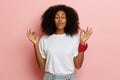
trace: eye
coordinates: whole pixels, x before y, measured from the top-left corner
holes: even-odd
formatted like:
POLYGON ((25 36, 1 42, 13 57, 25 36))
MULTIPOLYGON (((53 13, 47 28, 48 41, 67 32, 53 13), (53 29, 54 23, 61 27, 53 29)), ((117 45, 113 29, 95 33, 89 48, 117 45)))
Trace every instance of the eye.
POLYGON ((66 16, 62 16, 62 18, 66 18, 66 16))
POLYGON ((62 15, 62 18, 66 18, 66 15, 62 15))
POLYGON ((58 16, 57 14, 55 17, 56 19, 60 17, 58 16))

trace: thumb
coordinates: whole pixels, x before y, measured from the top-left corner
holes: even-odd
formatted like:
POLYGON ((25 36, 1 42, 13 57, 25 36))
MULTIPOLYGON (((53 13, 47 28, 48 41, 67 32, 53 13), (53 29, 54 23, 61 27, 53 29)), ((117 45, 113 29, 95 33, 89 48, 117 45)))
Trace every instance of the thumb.
POLYGON ((85 31, 86 30, 81 30, 80 35, 80 36, 84 35, 85 31))

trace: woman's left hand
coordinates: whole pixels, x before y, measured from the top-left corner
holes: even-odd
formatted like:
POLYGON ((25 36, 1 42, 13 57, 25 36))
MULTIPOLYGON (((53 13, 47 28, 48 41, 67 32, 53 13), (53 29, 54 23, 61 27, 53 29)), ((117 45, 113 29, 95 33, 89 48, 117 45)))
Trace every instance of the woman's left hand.
POLYGON ((82 29, 80 33, 80 43, 82 44, 86 44, 87 39, 88 40, 92 33, 93 32, 91 28, 89 29, 87 26, 86 30, 82 29))

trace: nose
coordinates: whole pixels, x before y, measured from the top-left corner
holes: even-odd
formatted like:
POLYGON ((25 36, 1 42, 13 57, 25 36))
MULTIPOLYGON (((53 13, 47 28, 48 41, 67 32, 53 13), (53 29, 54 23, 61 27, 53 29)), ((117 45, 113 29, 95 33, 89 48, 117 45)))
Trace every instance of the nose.
POLYGON ((60 17, 59 16, 58 22, 62 22, 62 18, 60 17))

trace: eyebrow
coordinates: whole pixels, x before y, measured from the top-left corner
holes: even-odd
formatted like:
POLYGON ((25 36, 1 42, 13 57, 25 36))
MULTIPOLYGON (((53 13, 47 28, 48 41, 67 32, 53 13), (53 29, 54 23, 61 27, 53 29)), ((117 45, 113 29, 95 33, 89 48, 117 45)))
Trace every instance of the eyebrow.
MULTIPOLYGON (((61 14, 64 15, 66 16, 66 14, 61 14)), ((55 14, 58 15, 60 14, 55 14)))

